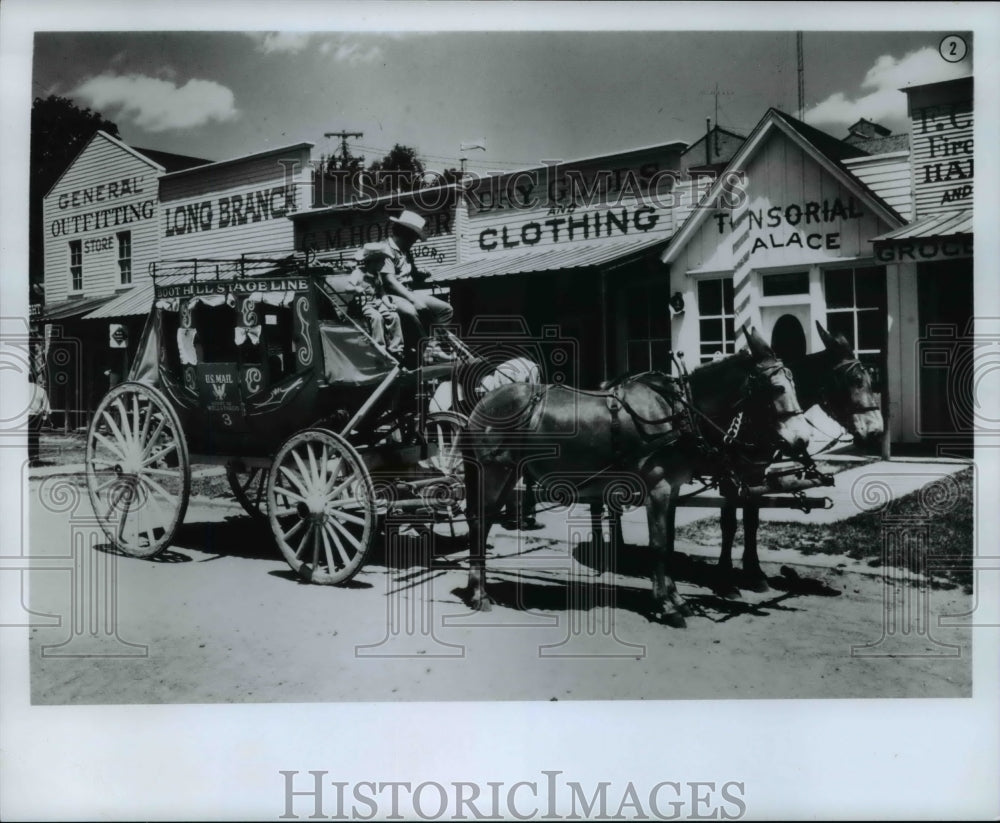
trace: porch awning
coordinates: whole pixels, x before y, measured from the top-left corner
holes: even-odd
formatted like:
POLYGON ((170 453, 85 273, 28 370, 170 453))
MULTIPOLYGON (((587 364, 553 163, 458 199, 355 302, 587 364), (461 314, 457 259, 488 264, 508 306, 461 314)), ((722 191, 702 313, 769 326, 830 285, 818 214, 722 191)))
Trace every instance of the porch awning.
POLYGON ((563 248, 558 247, 512 255, 500 253, 456 264, 435 271, 428 280, 429 284, 507 275, 550 272, 579 268, 607 267, 611 264, 621 265, 642 257, 651 250, 665 247, 670 238, 659 235, 652 238, 622 238, 584 245, 574 245, 563 248))
POLYGON ((973 235, 973 222, 972 209, 930 216, 874 238, 872 243, 889 243, 907 240, 917 240, 964 235, 973 235))
POLYGON ((52 322, 80 317, 97 308, 113 298, 110 296, 87 298, 71 298, 45 305, 40 318, 41 322, 52 322))
POLYGON ((103 305, 87 314, 83 319, 87 320, 108 319, 148 314, 153 303, 153 284, 150 282, 133 288, 114 297, 103 305))

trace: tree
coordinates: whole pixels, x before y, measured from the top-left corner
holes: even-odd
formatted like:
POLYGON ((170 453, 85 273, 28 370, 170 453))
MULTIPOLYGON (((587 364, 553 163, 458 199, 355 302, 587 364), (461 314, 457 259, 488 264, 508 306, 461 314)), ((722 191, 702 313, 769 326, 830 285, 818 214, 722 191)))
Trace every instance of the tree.
POLYGON ((44 196, 72 161, 96 132, 102 130, 115 137, 119 136, 118 125, 88 108, 81 108, 68 98, 51 95, 46 98, 35 98, 32 106, 30 148, 29 213, 29 279, 33 286, 43 282, 44 255, 43 251, 44 233, 42 204, 44 196))
POLYGON ((394 192, 407 192, 423 188, 424 182, 425 168, 415 149, 397 143, 383 158, 372 163, 368 170, 374 185, 379 191, 394 192))

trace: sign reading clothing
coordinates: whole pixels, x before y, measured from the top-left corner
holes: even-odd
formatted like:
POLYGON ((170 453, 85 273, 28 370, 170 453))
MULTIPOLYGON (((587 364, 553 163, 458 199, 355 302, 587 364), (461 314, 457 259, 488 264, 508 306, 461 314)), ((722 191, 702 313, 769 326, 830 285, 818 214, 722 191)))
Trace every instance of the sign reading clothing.
POLYGON ((545 216, 523 222, 489 227, 480 230, 478 234, 478 246, 481 251, 488 252, 500 249, 508 250, 520 247, 531 247, 541 243, 545 245, 596 239, 625 236, 631 233, 644 234, 655 228, 662 217, 656 208, 649 206, 634 208, 625 207, 579 213, 571 206, 566 209, 564 214, 557 213, 559 209, 550 209, 545 216))

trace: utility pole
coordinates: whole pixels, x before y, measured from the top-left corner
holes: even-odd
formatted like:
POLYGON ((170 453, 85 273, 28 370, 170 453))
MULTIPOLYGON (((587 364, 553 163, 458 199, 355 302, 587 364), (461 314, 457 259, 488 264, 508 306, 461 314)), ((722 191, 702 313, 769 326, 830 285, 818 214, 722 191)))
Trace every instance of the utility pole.
POLYGON ((803 44, 803 34, 801 31, 796 33, 797 69, 797 102, 798 106, 797 113, 797 118, 802 119, 804 115, 804 67, 803 44))
POLYGON ((339 137, 341 141, 341 160, 345 165, 348 157, 347 138, 357 138, 359 139, 363 137, 363 133, 359 132, 335 131, 337 132, 328 132, 324 133, 324 137, 328 138, 333 137, 339 137))

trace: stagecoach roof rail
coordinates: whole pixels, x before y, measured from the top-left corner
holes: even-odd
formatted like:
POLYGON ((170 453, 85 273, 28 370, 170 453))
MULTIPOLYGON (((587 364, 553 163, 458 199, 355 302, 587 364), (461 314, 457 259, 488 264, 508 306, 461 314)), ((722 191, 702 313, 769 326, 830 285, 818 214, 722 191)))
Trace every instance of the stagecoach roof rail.
MULTIPOLYGON (((148 269, 150 275, 154 282, 159 278, 187 276, 194 280, 207 269, 208 273, 214 273, 215 279, 219 279, 223 276, 253 277, 277 266, 294 266, 299 273, 308 273, 311 262, 321 262, 309 253, 296 251, 280 257, 268 256, 257 256, 253 253, 243 253, 239 257, 225 258, 199 257, 167 259, 150 263, 148 269)), ((325 263, 343 263, 341 257, 325 263)), ((342 264, 340 267, 346 272, 349 268, 342 264)))

